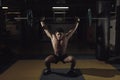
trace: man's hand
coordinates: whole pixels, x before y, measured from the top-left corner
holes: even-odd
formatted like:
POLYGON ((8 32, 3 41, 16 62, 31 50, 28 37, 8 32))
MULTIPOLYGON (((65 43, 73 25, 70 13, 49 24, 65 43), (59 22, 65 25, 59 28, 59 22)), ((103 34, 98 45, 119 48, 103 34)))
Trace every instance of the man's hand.
POLYGON ((77 21, 80 22, 80 18, 78 16, 77 21))
POLYGON ((76 18, 76 22, 80 22, 80 18, 78 17, 74 17, 76 18))
POLYGON ((42 17, 40 21, 40 22, 43 28, 44 27, 45 29, 46 24, 45 26, 44 20, 45 22, 45 17, 42 17))

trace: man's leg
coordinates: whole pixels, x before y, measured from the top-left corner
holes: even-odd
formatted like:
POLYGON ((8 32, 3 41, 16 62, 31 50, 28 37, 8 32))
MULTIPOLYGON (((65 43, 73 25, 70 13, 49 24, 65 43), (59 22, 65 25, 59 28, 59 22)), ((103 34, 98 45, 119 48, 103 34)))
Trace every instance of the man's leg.
POLYGON ((76 64, 76 61, 74 57, 73 56, 69 56, 65 58, 64 61, 65 63, 69 63, 70 62, 71 63, 70 72, 74 72, 74 68, 76 64))
POLYGON ((51 65, 50 64, 54 62, 55 62, 55 60, 54 55, 49 55, 49 56, 45 58, 45 62, 46 70, 45 69, 44 74, 49 74, 51 71, 51 65))

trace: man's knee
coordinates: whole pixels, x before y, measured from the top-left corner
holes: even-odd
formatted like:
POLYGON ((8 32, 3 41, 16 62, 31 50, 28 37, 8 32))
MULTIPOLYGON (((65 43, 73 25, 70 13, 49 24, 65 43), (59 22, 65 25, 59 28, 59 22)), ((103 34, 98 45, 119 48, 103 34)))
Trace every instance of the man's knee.
POLYGON ((44 62, 47 63, 49 62, 49 59, 47 58, 45 58, 44 62))
POLYGON ((54 56, 53 55, 49 55, 49 56, 45 58, 44 62, 46 63, 50 63, 54 61, 54 56))
POLYGON ((76 62, 75 58, 73 56, 69 56, 63 61, 68 62, 72 62, 70 63, 76 62))
POLYGON ((73 56, 69 56, 69 61, 75 61, 75 58, 73 56))

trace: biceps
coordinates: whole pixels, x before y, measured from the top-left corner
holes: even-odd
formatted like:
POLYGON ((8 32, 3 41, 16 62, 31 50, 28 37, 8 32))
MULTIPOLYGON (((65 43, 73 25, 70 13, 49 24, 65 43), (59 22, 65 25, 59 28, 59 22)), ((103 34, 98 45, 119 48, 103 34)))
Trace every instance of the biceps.
POLYGON ((44 30, 47 36, 51 38, 51 34, 48 30, 44 30))
POLYGON ((65 35, 69 38, 73 35, 73 30, 71 30, 65 35))

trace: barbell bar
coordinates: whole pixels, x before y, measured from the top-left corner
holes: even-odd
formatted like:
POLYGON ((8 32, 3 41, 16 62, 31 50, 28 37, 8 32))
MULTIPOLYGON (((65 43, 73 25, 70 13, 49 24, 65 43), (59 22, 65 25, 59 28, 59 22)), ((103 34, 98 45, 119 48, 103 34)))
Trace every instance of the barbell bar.
MULTIPOLYGON (((26 17, 16 17, 13 19, 18 20, 28 20, 28 18, 26 17)), ((100 20, 104 19, 108 19, 106 18, 93 18, 91 19, 95 20, 102 19, 100 20)), ((72 17, 65 17, 65 19, 75 19, 72 17)), ((46 19, 55 19, 52 17, 46 17, 46 19)), ((79 19, 86 19, 82 17, 82 18, 79 19)), ((32 19, 34 19, 33 17, 32 19)))
MULTIPOLYGON (((27 20, 28 27, 29 26, 31 26, 32 28, 33 22, 34 21, 42 19, 40 18, 35 18, 33 15, 33 13, 31 9, 27 10, 27 12, 26 17, 14 17, 15 20, 27 20)), ((102 18, 93 18, 91 12, 90 8, 89 10, 88 8, 88 16, 86 17, 78 17, 81 19, 88 19, 89 21, 89 27, 91 24, 92 20, 102 20, 100 19, 104 20, 102 19, 108 19, 104 17, 102 18)), ((63 17, 61 18, 68 19, 75 19, 75 17, 63 17)), ((46 19, 49 19, 47 20, 52 19, 56 19, 53 17, 46 17, 46 19)))

